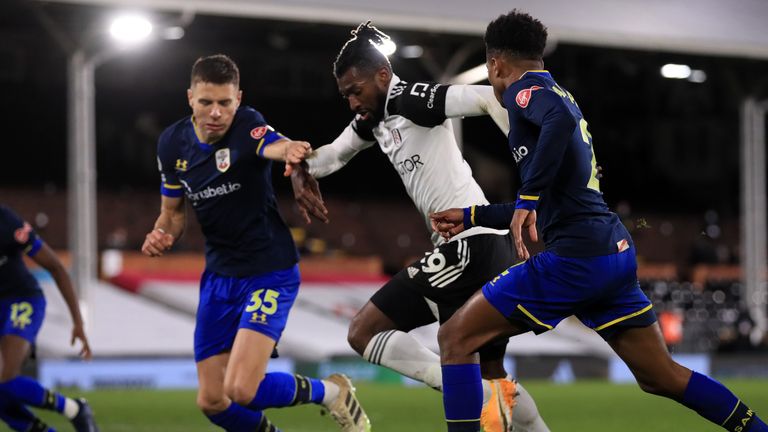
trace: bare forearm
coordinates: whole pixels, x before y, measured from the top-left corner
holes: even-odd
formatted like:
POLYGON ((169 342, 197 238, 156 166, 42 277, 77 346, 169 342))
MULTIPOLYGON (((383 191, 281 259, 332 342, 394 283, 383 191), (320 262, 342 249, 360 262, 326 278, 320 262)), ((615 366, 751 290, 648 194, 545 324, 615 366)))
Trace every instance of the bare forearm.
POLYGON ((263 151, 263 157, 269 159, 277 161, 285 161, 286 152, 290 141, 286 139, 269 144, 265 147, 263 151))
POLYGON ((74 325, 77 326, 82 326, 83 322, 77 296, 75 292, 70 278, 66 270, 61 265, 50 270, 51 275, 67 305, 74 325))
POLYGON ((185 226, 185 214, 183 210, 179 211, 162 211, 155 223, 154 229, 160 229, 164 232, 172 235, 176 239, 180 238, 183 233, 185 226))

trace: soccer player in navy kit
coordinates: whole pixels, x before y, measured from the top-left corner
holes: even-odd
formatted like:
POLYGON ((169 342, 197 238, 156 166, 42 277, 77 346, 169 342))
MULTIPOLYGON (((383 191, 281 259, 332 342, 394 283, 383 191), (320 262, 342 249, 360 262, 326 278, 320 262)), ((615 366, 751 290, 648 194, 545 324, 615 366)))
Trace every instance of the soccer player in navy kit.
POLYGON ((161 174, 161 212, 141 251, 150 256, 161 256, 181 235, 185 224, 184 197, 194 209, 206 239, 206 267, 201 279, 194 343, 199 383, 197 404, 210 421, 228 431, 268 432, 277 430, 262 413, 263 409, 309 403, 323 404, 344 431, 361 432, 370 430, 369 421, 357 400, 350 382, 344 375, 335 374, 324 380, 283 373, 265 373, 268 360, 282 332, 299 287, 298 254, 288 228, 279 214, 271 182, 271 160, 298 163, 311 151, 309 143, 289 140, 269 126, 260 113, 249 107, 240 107, 239 71, 235 63, 223 54, 199 59, 193 66, 188 99, 193 115, 173 124, 160 135, 158 146, 158 161, 161 174))
MULTIPOLYGON (((390 38, 369 22, 360 23, 338 54, 333 69, 339 91, 355 114, 354 119, 332 143, 318 147, 306 160, 306 172, 296 168, 293 177, 324 177, 342 168, 358 153, 375 146, 386 156, 400 176, 404 187, 430 230, 429 213, 445 208, 489 203, 463 157, 448 119, 467 116, 489 115, 505 135, 509 128, 506 110, 498 103, 490 86, 472 85, 453 85, 425 82, 406 82, 396 75, 387 57, 376 48, 390 38)), ((350 346, 369 362, 385 366, 438 390, 442 389, 440 357, 409 334, 410 330, 435 322, 443 322, 486 282, 516 261, 508 231, 478 227, 465 231, 448 242, 435 232, 431 235, 434 248, 393 276, 356 314, 349 326, 348 339, 350 346)), ((506 431, 512 428, 521 432, 549 432, 533 400, 523 386, 508 377, 503 365, 507 342, 505 338, 491 343, 479 350, 483 378, 484 402, 482 422, 486 432, 506 431)), ((304 209, 314 215, 314 207, 304 209)))
POLYGON ((635 252, 631 237, 616 215, 608 210, 600 192, 595 158, 587 123, 572 95, 555 82, 543 66, 542 57, 548 31, 540 22, 525 13, 513 11, 489 23, 485 36, 488 76, 497 98, 508 110, 510 122, 509 145, 520 171, 522 185, 515 203, 451 209, 432 214, 434 229, 449 238, 473 226, 510 227, 518 254, 527 260, 508 269, 486 285, 442 326, 438 336, 443 367, 444 404, 449 431, 480 431, 480 375, 474 352, 488 341, 529 331, 541 333, 554 328, 565 316, 574 315, 604 338, 628 366, 644 391, 673 399, 694 410, 708 420, 732 432, 767 432, 768 428, 762 420, 722 384, 676 363, 667 351, 650 302, 640 289, 637 281, 635 252), (537 241, 540 231, 545 243, 545 252, 530 256, 522 239, 522 231, 527 231, 532 241, 537 241))
POLYGON ((0 205, 0 353, 2 360, 2 370, 0 378, 0 417, 12 430, 28 432, 46 432, 54 431, 28 410, 27 406, 56 411, 67 417, 78 432, 98 432, 91 409, 84 399, 73 400, 43 387, 34 379, 20 375, 22 364, 28 355, 45 317, 46 300, 36 280, 23 263, 22 254, 26 254, 43 268, 50 272, 69 309, 73 324, 71 344, 78 340, 83 344, 79 354, 86 359, 90 359, 92 355, 85 332, 77 298, 70 279, 63 265, 56 255, 35 232, 32 227, 7 207, 0 205))

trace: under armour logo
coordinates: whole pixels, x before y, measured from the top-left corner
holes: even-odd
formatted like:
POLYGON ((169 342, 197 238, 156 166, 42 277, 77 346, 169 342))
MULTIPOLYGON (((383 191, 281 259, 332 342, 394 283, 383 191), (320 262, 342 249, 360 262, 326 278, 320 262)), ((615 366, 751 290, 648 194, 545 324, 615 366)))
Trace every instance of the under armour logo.
POLYGON ((186 171, 188 166, 188 162, 187 160, 177 159, 176 164, 175 166, 176 170, 182 171, 186 171))
POLYGON ((266 323, 267 318, 267 314, 263 313, 259 314, 260 313, 256 312, 252 314, 252 316, 249 322, 256 323, 266 323))

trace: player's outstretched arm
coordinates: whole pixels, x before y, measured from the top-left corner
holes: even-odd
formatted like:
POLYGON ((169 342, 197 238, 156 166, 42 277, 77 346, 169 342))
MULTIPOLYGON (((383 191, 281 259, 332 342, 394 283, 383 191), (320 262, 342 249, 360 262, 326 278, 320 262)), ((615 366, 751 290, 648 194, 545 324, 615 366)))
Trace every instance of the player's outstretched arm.
POLYGON ((506 136, 509 132, 510 126, 508 114, 506 110, 495 97, 492 86, 476 85, 451 85, 446 92, 445 111, 446 117, 451 118, 489 115, 500 129, 506 136))
POLYGON ((155 223, 153 230, 145 236, 145 240, 141 250, 145 255, 152 257, 162 256, 164 251, 169 250, 177 239, 180 237, 184 230, 186 218, 183 197, 170 197, 163 195, 161 198, 161 212, 155 223))
POLYGON ((87 337, 84 330, 83 320, 79 306, 77 296, 75 292, 69 275, 61 262, 57 256, 47 244, 43 243, 41 247, 36 254, 31 257, 36 263, 48 271, 52 276, 68 307, 73 323, 72 333, 70 342, 73 346, 76 340, 80 341, 82 345, 79 355, 87 360, 91 360, 92 354, 87 337))
POLYGON ((335 140, 314 150, 307 159, 308 171, 314 178, 321 178, 331 174, 343 168, 356 154, 365 149, 370 147, 374 144, 373 137, 371 130, 369 129, 371 125, 359 120, 357 116, 342 132, 335 140), (368 137, 365 140, 361 135, 368 137))
POLYGON ((312 147, 308 142, 302 141, 295 141, 288 139, 281 139, 265 147, 262 156, 268 159, 285 162, 285 170, 284 175, 287 176, 291 175, 292 169, 291 165, 300 163, 306 159, 312 152, 312 147))
POLYGON ((299 210, 307 224, 311 223, 311 216, 325 223, 329 223, 328 211, 324 204, 317 180, 309 173, 306 162, 292 165, 292 171, 290 175, 295 199, 297 203, 299 210))

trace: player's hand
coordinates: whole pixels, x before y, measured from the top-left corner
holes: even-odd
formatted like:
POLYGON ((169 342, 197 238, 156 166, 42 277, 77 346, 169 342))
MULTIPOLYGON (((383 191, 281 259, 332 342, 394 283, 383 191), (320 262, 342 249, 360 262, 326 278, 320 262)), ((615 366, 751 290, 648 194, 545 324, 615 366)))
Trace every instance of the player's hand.
POLYGON ((82 324, 74 325, 72 332, 70 345, 74 346, 76 341, 79 340, 82 345, 79 354, 83 359, 87 360, 91 360, 92 356, 92 352, 87 338, 84 331, 82 324))
POLYGON ((157 257, 162 256, 164 251, 169 250, 172 246, 175 240, 173 235, 167 233, 159 228, 155 228, 154 230, 147 234, 141 250, 143 254, 152 257, 157 257))
POLYGON ((308 171, 305 163, 293 165, 290 177, 295 199, 301 214, 307 224, 311 223, 311 216, 325 223, 330 223, 327 216, 328 212, 323 201, 318 182, 308 171))
POLYGON ((522 238, 522 233, 523 229, 527 229, 529 237, 533 242, 538 242, 538 236, 536 228, 536 210, 516 209, 514 213, 510 226, 510 229, 512 233, 518 257, 520 259, 526 260, 530 258, 530 255, 522 238))
POLYGON ((464 214, 464 210, 460 208, 454 208, 429 214, 432 230, 438 233, 447 240, 456 235, 464 231, 465 228, 463 222, 464 214))
POLYGON ((303 141, 290 141, 286 144, 284 159, 286 164, 285 169, 284 176, 290 176, 293 169, 293 165, 300 163, 307 158, 312 151, 311 145, 307 142, 303 141))

